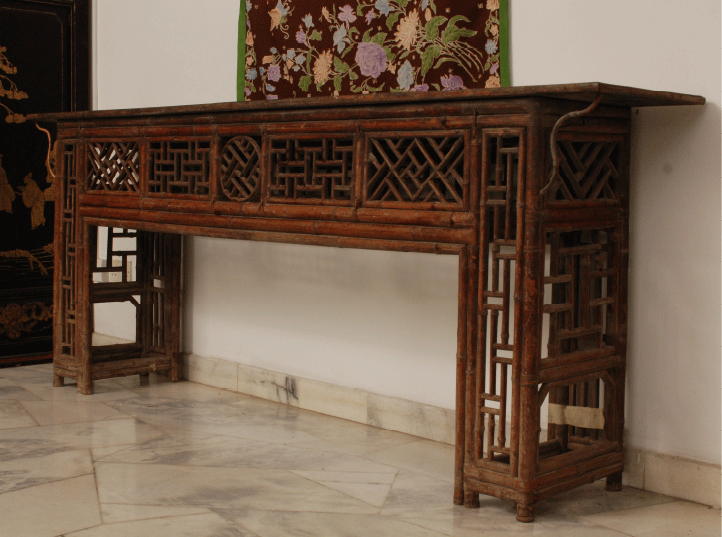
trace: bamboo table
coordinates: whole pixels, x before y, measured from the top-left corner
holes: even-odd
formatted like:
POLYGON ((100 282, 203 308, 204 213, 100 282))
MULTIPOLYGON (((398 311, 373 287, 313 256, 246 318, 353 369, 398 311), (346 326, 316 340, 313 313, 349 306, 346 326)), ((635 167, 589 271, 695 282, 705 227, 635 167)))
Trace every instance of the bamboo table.
POLYGON ((91 394, 94 379, 157 372, 179 379, 181 236, 185 234, 252 240, 457 255, 459 262, 455 485, 454 503, 478 507, 480 492, 515 501, 518 521, 532 522, 535 501, 606 476, 608 489, 621 489, 627 311, 629 151, 632 107, 704 104, 702 97, 590 83, 426 94, 414 93, 55 114, 31 118, 57 122, 57 184, 55 232, 55 302, 54 385, 61 386, 65 377, 77 380, 80 393, 91 394), (93 304, 130 301, 136 308, 137 342, 128 345, 92 346, 93 304), (97 226, 108 226, 107 268, 97 262, 97 226), (103 272, 121 272, 118 281, 104 282, 103 272), (543 402, 549 424, 543 439, 541 432, 543 402), (132 257, 138 262, 134 271, 127 269, 132 257))

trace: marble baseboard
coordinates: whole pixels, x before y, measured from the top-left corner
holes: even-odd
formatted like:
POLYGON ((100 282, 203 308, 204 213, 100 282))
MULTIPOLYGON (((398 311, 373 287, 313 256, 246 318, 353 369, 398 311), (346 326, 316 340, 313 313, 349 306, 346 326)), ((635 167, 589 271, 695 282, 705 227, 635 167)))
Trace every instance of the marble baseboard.
MULTIPOLYGON (((188 354, 183 356, 183 378, 198 383, 226 389, 352 421, 453 445, 455 428, 454 411, 410 401, 267 370, 230 361, 188 354)), ((626 451, 623 483, 628 486, 720 508, 722 474, 719 466, 628 447, 626 451)))

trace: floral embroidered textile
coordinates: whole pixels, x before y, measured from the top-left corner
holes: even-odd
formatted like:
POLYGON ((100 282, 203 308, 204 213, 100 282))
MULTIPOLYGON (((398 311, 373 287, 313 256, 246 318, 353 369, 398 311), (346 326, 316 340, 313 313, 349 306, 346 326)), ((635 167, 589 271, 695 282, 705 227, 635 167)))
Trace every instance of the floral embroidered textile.
POLYGON ((505 0, 486 0, 471 2, 443 0, 245 0, 245 37, 238 48, 244 60, 239 62, 240 90, 239 100, 255 100, 378 92, 423 91, 448 91, 508 85, 505 38, 505 0))

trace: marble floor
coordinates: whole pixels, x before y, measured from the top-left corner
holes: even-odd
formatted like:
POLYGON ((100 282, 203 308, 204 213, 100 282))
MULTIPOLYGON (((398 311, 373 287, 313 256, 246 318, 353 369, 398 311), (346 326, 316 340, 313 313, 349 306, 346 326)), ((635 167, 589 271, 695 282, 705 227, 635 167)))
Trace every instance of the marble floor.
POLYGON ((171 383, 151 374, 150 386, 139 386, 138 376, 96 382, 94 396, 77 396, 75 384, 53 389, 50 365, 0 369, 0 537, 96 537, 155 536, 200 537, 371 536, 418 537, 524 535, 545 536, 720 536, 720 510, 626 487, 619 493, 606 493, 600 481, 538 504, 535 524, 516 523, 513 504, 482 495, 481 509, 471 510, 452 505, 453 447, 395 432, 387 431, 189 382, 171 383))

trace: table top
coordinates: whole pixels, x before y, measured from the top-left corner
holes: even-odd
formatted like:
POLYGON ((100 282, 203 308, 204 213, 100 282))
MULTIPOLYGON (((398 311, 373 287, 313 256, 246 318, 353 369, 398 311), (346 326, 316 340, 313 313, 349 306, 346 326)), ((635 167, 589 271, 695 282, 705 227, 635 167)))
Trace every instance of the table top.
POLYGON ((687 105, 701 105, 706 102, 703 96, 651 90, 593 82, 581 83, 511 87, 442 92, 375 93, 363 95, 306 98, 278 100, 235 102, 129 109, 33 114, 27 116, 27 120, 57 122, 107 118, 128 118, 209 114, 263 110, 292 110, 302 108, 338 108, 359 106, 388 105, 500 100, 527 98, 545 98, 569 100, 590 103, 601 95, 601 104, 628 107, 672 106, 687 105))

